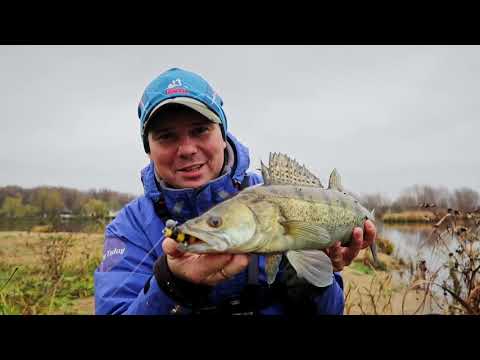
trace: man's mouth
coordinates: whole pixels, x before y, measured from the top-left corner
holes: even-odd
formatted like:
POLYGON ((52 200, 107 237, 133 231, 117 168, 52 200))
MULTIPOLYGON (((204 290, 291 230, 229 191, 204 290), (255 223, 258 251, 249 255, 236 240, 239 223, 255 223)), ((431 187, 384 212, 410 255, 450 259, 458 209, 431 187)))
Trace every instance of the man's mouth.
POLYGON ((178 170, 177 171, 188 173, 188 172, 192 172, 196 171, 200 169, 204 166, 204 163, 200 164, 197 164, 182 168, 181 168, 178 170))

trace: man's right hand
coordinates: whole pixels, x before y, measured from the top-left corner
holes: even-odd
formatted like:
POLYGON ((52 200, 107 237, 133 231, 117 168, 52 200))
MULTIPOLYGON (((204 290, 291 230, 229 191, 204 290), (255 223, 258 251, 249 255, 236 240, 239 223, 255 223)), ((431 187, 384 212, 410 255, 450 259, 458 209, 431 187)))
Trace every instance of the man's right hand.
POLYGON ((213 286, 230 278, 242 271, 249 265, 249 254, 230 254, 226 253, 210 254, 197 254, 179 251, 177 247, 178 243, 173 239, 166 237, 161 245, 164 253, 167 257, 167 263, 170 270, 176 277, 193 283, 213 286))

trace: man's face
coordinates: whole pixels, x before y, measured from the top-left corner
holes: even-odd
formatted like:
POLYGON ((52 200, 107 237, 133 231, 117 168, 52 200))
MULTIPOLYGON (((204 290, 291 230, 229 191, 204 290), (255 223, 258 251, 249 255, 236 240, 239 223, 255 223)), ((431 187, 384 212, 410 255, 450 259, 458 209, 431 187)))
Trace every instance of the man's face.
POLYGON ((224 151, 226 144, 222 137, 220 126, 208 120, 200 114, 193 112, 173 112, 167 117, 159 121, 148 134, 148 140, 150 148, 149 158, 153 161, 158 176, 170 186, 177 188, 196 188, 205 184, 219 175, 224 163, 224 151))

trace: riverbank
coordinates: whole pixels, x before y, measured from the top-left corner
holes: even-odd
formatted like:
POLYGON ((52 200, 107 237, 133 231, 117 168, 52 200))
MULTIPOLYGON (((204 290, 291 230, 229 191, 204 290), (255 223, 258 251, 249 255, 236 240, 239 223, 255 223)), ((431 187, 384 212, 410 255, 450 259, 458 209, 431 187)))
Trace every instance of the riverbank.
POLYGON ((410 266, 390 255, 379 253, 378 256, 380 261, 383 265, 381 270, 375 269, 370 265, 372 261, 369 248, 361 251, 359 255, 351 265, 343 269, 342 274, 344 280, 345 302, 345 314, 350 315, 386 315, 421 314, 429 310, 427 305, 425 309, 421 309, 425 293, 421 290, 413 291, 409 289, 410 283, 415 274, 411 272, 410 266))
POLYGON ((100 262, 103 246, 103 234, 91 233, 43 233, 21 232, 0 232, 0 284, 3 288, 0 293, 0 314, 74 314, 85 313, 85 306, 80 306, 83 302, 88 301, 88 312, 94 312, 90 304, 94 293, 93 280, 93 272, 100 262), (5 285, 10 276, 10 281, 5 285))
POLYGON ((438 222, 448 215, 455 219, 455 221, 466 222, 476 222, 480 221, 480 214, 478 210, 475 212, 459 212, 458 210, 435 208, 435 210, 412 210, 397 212, 386 212, 381 218, 384 223, 393 224, 401 223, 410 224, 433 224, 438 222))
MULTIPOLYGON (((13 272, 17 269, 11 280, 0 294, 0 313, 11 314, 94 314, 94 303, 93 272, 100 261, 103 248, 103 233, 38 233, 18 232, 0 232, 0 287, 4 284, 13 272)), ((406 287, 400 280, 399 273, 407 271, 407 266, 388 254, 380 253, 379 258, 384 265, 384 271, 371 269, 368 265, 369 257, 368 249, 362 251, 356 260, 342 271, 345 285, 346 306, 345 314, 401 314, 403 297, 406 287)), ((416 298, 407 297, 405 313, 410 313, 420 304, 416 298)))

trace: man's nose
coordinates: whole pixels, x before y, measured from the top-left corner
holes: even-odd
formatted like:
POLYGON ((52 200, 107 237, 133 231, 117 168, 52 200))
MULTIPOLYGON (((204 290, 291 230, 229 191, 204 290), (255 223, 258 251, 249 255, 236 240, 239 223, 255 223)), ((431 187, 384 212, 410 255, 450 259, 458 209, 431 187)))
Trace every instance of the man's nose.
POLYGON ((188 136, 185 136, 181 138, 178 148, 178 155, 184 157, 189 157, 197 153, 198 150, 195 141, 193 140, 188 136))

